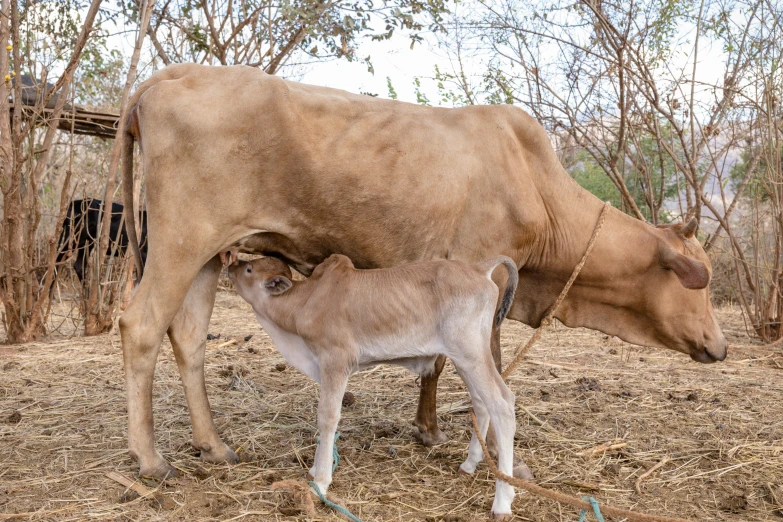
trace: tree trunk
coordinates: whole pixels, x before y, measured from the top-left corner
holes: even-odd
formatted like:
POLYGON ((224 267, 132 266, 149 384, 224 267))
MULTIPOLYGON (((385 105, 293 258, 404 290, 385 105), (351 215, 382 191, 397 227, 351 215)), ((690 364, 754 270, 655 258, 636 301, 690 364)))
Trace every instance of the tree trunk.
MULTIPOLYGON (((145 0, 140 7, 140 24, 135 45, 121 98, 119 123, 112 151, 104 195, 103 214, 98 234, 99 238, 98 245, 92 257, 93 266, 103 268, 106 254, 109 247, 111 213, 112 203, 117 181, 117 173, 122 146, 122 135, 124 131, 124 123, 127 118, 129 94, 134 82, 143 42, 145 38, 155 0, 145 0)), ((84 334, 88 336, 100 334, 109 330, 112 325, 112 313, 116 296, 123 293, 116 288, 111 288, 109 295, 103 295, 101 270, 90 270, 91 278, 86 309, 84 334)), ((133 187, 123 187, 123 190, 133 190, 133 187)))

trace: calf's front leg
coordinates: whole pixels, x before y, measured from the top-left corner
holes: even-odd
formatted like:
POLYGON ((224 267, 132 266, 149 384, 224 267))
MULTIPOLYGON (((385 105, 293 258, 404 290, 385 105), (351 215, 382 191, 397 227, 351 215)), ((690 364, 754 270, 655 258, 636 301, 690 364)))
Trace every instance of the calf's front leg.
POLYGON ((319 442, 315 454, 314 463, 309 474, 321 492, 325 495, 332 481, 333 451, 336 430, 341 414, 342 399, 346 389, 349 375, 348 365, 341 367, 321 367, 321 383, 318 410, 318 420, 319 442))

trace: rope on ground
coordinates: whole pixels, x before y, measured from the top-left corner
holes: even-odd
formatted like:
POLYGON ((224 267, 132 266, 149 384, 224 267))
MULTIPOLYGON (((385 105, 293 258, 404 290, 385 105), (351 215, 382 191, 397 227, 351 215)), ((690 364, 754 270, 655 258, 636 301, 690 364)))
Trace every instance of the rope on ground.
POLYGON ((316 483, 313 481, 309 481, 308 483, 323 503, 327 506, 337 511, 345 516, 353 522, 362 522, 360 519, 351 513, 345 508, 340 505, 329 500, 326 497, 320 490, 316 483))
MULTIPOLYGON (((272 486, 272 490, 284 489, 289 490, 292 494, 294 503, 300 507, 300 509, 310 516, 315 516, 315 508, 310 493, 307 489, 308 484, 312 490, 325 505, 343 515, 353 522, 361 522, 363 521, 351 513, 345 508, 338 504, 329 500, 320 490, 317 484, 313 481, 308 481, 306 485, 299 481, 294 481, 287 480, 276 482, 272 486)), ((336 432, 333 445, 333 461, 332 472, 336 470, 340 460, 340 456, 337 450, 336 442, 340 435, 340 432, 336 432)))
MULTIPOLYGON (((545 488, 531 482, 509 476, 501 472, 490 455, 483 437, 478 428, 475 412, 471 409, 471 416, 474 430, 481 445, 486 460, 494 475, 499 479, 507 483, 548 499, 577 507, 582 510, 579 522, 583 522, 589 510, 594 513, 599 522, 605 522, 596 500, 589 496, 581 500, 572 496, 545 488)), ((530 349, 540 337, 545 329, 551 324, 557 310, 584 266, 594 246, 599 233, 605 222, 606 215, 610 206, 607 201, 604 205, 586 249, 581 259, 574 269, 569 279, 548 314, 542 321, 539 327, 524 346, 518 348, 513 359, 501 374, 504 380, 513 372, 530 349)), ((604 505, 604 512, 611 516, 627 519, 636 522, 690 522, 684 519, 649 515, 604 505)))
MULTIPOLYGON (((600 510, 597 500, 594 497, 586 496, 581 499, 590 503, 592 507, 593 513, 595 517, 598 522, 605 522, 600 510)), ((580 513, 578 522, 585 522, 588 513, 588 509, 583 509, 580 513)))
MULTIPOLYGON (((528 481, 522 480, 505 474, 500 471, 489 453, 484 440, 479 430, 475 414, 471 409, 471 415, 474 429, 483 451, 487 463, 495 476, 499 479, 513 486, 518 487, 536 495, 558 502, 570 505, 582 510, 593 510, 591 503, 563 493, 548 489, 528 481)), ((608 515, 619 518, 625 518, 634 522, 692 522, 686 519, 650 515, 605 505, 601 509, 608 515)))

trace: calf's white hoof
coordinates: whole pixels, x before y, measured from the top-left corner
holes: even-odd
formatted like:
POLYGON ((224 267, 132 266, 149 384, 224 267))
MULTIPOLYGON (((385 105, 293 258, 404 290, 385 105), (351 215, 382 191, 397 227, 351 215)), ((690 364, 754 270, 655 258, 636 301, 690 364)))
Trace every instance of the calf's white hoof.
POLYGON ((512 520, 511 519, 512 515, 509 513, 497 513, 493 512, 492 515, 493 520, 504 521, 512 520))
POLYGON ((468 462, 463 462, 460 466, 458 470, 458 474, 472 475, 477 467, 474 465, 466 463, 468 462))
POLYGON ((322 495, 326 496, 327 492, 328 489, 330 484, 328 483, 311 480, 318 488, 318 489, 322 495))

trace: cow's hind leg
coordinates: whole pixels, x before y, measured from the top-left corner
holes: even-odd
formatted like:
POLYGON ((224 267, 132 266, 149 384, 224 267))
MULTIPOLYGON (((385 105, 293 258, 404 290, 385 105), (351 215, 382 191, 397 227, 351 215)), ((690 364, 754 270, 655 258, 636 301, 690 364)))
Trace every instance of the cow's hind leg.
POLYGON ((437 385, 439 376, 443 370, 446 360, 446 356, 440 355, 435 359, 434 368, 431 373, 422 375, 421 382, 420 397, 416 416, 413 424, 418 428, 418 432, 414 434, 419 441, 426 446, 430 446, 440 443, 445 442, 447 438, 438 427, 438 423, 436 411, 436 405, 437 385))
POLYGON ((189 410, 193 433, 192 442, 193 446, 201 451, 201 459, 208 462, 238 462, 237 454, 220 439, 213 421, 206 391, 204 376, 204 364, 206 341, 208 327, 214 304, 217 284, 222 265, 217 255, 203 267, 192 284, 183 304, 169 327, 168 331, 184 388, 189 410))
POLYGON ((203 262, 194 262, 192 253, 174 249, 168 252, 158 251, 155 257, 151 256, 142 280, 130 304, 120 319, 120 325, 128 400, 129 433, 128 438, 130 453, 139 463, 141 475, 163 479, 176 474, 174 469, 155 448, 152 406, 152 390, 155 366, 161 340, 181 306, 187 293, 203 262))

